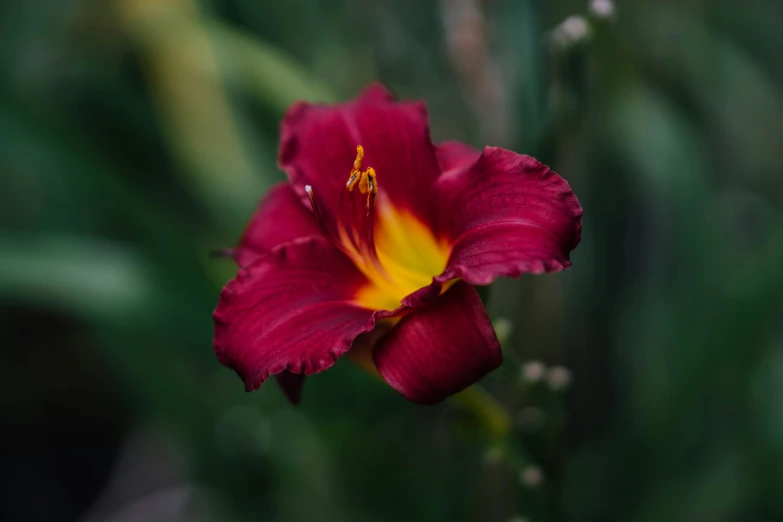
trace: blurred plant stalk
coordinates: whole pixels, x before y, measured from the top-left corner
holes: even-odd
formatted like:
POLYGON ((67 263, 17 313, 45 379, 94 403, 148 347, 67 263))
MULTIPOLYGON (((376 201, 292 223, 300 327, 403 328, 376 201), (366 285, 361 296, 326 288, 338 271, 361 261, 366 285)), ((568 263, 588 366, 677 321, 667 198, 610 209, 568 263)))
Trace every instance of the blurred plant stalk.
POLYGON ((229 226, 241 222, 263 188, 250 163, 241 143, 240 134, 222 81, 214 47, 203 23, 196 3, 191 0, 115 0, 114 4, 122 26, 137 48, 172 151, 195 194, 222 224, 229 226))
POLYGON ((479 385, 474 385, 452 396, 451 400, 462 408, 471 413, 479 422, 486 435, 487 440, 493 445, 504 445, 511 433, 511 422, 509 412, 496 399, 479 385))
POLYGON ((471 105, 480 127, 481 142, 508 147, 511 133, 511 114, 509 110, 509 98, 500 66, 491 55, 487 35, 487 22, 477 0, 440 0, 440 9, 445 35, 446 50, 452 65, 461 78, 466 99, 471 105))
MULTIPOLYGON (((453 68, 461 80, 464 95, 478 122, 480 142, 505 147, 546 158, 542 148, 550 119, 545 97, 550 81, 545 72, 545 48, 537 39, 540 34, 538 10, 542 7, 533 0, 522 0, 516 14, 503 21, 486 19, 481 0, 440 0, 440 10, 444 29, 446 50, 453 68), (525 31, 516 44, 516 48, 505 50, 504 61, 510 58, 509 64, 518 64, 516 69, 502 67, 500 58, 491 52, 492 25, 502 26, 517 22, 515 32, 523 26, 525 31), (520 116, 525 118, 517 130, 512 123, 520 116)), ((491 313, 502 311, 525 336, 525 357, 553 358, 552 349, 563 345, 563 330, 552 326, 566 324, 563 282, 561 278, 538 278, 497 282, 490 287, 492 293, 482 294, 491 313)), ((485 424, 495 446, 507 452, 511 464, 519 469, 537 470, 538 481, 525 479, 521 482, 527 487, 540 482, 542 474, 558 476, 556 458, 547 458, 545 471, 534 465, 519 442, 519 435, 512 428, 505 405, 474 386, 454 398, 485 424)), ((493 484, 484 493, 485 520, 508 520, 511 514, 510 506, 520 493, 513 489, 502 468, 486 468, 482 482, 493 484)), ((557 485, 539 494, 541 502, 550 502, 559 495, 557 485)), ((504 358, 515 361, 517 345, 513 341, 504 346, 504 358)), ((523 393, 501 397, 505 404, 520 403, 523 393)), ((508 13, 515 12, 506 6, 508 13)))
POLYGON ((295 100, 326 101, 333 99, 332 95, 289 57, 249 36, 203 15, 194 0, 114 0, 115 9, 122 29, 127 33, 143 65, 168 143, 176 160, 180 164, 185 183, 210 211, 217 223, 230 230, 239 230, 264 190, 279 177, 273 170, 275 151, 242 140, 251 125, 233 105, 226 85, 253 96, 267 108, 280 115, 295 100))

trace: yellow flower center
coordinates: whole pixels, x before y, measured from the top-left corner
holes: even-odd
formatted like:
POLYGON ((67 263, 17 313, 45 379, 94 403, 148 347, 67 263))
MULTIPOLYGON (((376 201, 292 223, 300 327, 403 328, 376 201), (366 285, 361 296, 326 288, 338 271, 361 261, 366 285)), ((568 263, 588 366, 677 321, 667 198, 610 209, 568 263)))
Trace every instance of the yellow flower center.
POLYGON ((399 306, 403 298, 421 288, 430 285, 433 277, 441 273, 445 268, 451 248, 443 241, 437 239, 430 229, 415 216, 409 212, 396 209, 392 204, 384 204, 381 209, 375 235, 377 255, 385 273, 379 272, 373 265, 354 260, 358 268, 367 276, 371 283, 365 287, 357 294, 356 299, 361 305, 371 309, 392 310, 399 306))
MULTIPOLYGON (((393 310, 399 307, 403 298, 421 288, 430 285, 433 277, 444 271, 450 252, 450 245, 441 239, 411 212, 395 207, 389 199, 379 192, 378 174, 371 166, 362 172, 364 149, 359 144, 353 167, 342 193, 338 209, 338 245, 368 279, 368 284, 361 288, 355 297, 356 303, 366 308, 378 310, 393 310)), ((311 187, 307 186, 307 190, 313 209, 317 211, 311 187)))

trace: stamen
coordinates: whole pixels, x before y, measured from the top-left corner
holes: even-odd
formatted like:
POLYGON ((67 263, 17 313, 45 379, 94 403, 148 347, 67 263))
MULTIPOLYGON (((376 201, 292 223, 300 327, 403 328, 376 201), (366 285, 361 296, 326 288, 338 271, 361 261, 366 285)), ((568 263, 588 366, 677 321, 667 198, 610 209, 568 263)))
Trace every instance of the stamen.
POLYGON ((373 196, 377 196, 377 176, 375 171, 372 167, 368 167, 364 174, 365 174, 365 182, 364 186, 365 190, 362 191, 363 195, 366 192, 370 192, 373 196))
POLYGON ((338 210, 339 214, 338 219, 338 223, 339 235, 345 238, 352 249, 358 253, 360 250, 361 241, 357 235, 355 214, 355 199, 352 194, 353 188, 356 183, 353 174, 346 185, 346 189, 341 192, 338 210))
POLYGON ((385 270, 379 260, 374 239, 374 230, 375 222, 374 217, 376 196, 378 192, 377 175, 373 167, 368 167, 365 171, 361 170, 364 157, 364 148, 359 144, 356 149, 357 154, 347 182, 341 195, 339 207, 340 222, 339 227, 341 236, 349 249, 353 249, 359 257, 363 258, 365 266, 372 265, 379 273, 388 278, 385 270), (366 197, 363 213, 360 206, 359 194, 366 197), (358 187, 358 194, 354 194, 354 189, 358 187))
POLYGON ((362 146, 361 145, 357 145, 357 155, 354 162, 353 169, 355 171, 360 171, 361 169, 362 162, 364 157, 364 150, 362 146))
POLYGON ((364 174, 363 172, 359 181, 359 191, 362 195, 367 193, 367 188, 368 182, 367 184, 368 177, 365 172, 364 174))
POLYGON ((325 224, 321 214, 319 210, 314 197, 314 193, 311 185, 305 185, 304 188, 308 196, 312 210, 319 222, 322 226, 325 224))
POLYGON ((361 183, 362 177, 363 179, 362 173, 357 170, 351 172, 351 176, 346 184, 346 188, 350 191, 352 191, 356 184, 361 183))

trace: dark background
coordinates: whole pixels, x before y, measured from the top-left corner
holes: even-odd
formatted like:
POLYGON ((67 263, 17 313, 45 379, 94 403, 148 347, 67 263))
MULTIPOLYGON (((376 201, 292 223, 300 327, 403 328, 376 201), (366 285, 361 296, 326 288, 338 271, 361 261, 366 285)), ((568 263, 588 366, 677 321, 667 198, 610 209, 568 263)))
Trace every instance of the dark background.
POLYGON ((27 0, 0 4, 0 440, 2 444, 0 519, 7 521, 509 521, 783 521, 783 128, 783 4, 775 0, 618 1, 612 18, 600 18, 583 1, 364 0, 27 0), (218 364, 211 350, 211 316, 220 288, 234 273, 232 262, 209 257, 211 249, 233 246, 258 199, 269 185, 284 178, 275 161, 280 117, 294 99, 344 101, 378 78, 402 98, 426 99, 435 138, 500 145, 536 156, 567 178, 584 206, 584 236, 567 273, 496 282, 487 298, 492 317, 502 325, 507 363, 482 383, 514 416, 515 460, 473 433, 476 424, 454 404, 416 407, 345 361, 307 383, 302 407, 291 408, 273 384, 247 395, 238 377, 218 364), (520 381, 520 367, 533 358, 570 369, 571 385, 565 392, 520 381))

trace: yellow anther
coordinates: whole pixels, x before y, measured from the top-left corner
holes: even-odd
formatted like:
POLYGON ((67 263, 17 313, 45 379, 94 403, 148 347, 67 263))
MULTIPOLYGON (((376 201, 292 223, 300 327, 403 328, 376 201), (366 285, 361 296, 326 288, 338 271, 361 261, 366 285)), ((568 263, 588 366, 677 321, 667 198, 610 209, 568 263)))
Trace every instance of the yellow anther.
POLYGON ((357 185, 361 194, 366 194, 369 192, 373 195, 377 195, 377 176, 375 171, 372 167, 368 167, 364 172, 360 171, 364 155, 364 150, 361 145, 357 145, 357 155, 349 179, 346 184, 347 191, 352 191, 357 185))
POLYGON ((377 194, 377 187, 376 174, 373 168, 370 167, 361 173, 359 178, 358 185, 359 190, 361 194, 367 194, 368 191, 375 195, 377 194))
POLYGON ((346 188, 351 192, 356 185, 356 184, 361 182, 361 180, 363 177, 362 173, 357 170, 353 170, 346 184, 346 188))
POLYGON ((375 170, 370 166, 364 173, 367 180, 367 188, 373 195, 377 195, 378 190, 377 183, 377 176, 375 170))
POLYGON ((368 185, 368 177, 366 172, 363 172, 361 175, 358 186, 359 190, 361 194, 365 194, 367 193, 368 185))
POLYGON ((353 165, 353 170, 356 171, 360 171, 361 169, 362 162, 364 157, 364 150, 362 146, 361 145, 357 145, 357 149, 356 147, 357 153, 356 158, 353 165))

